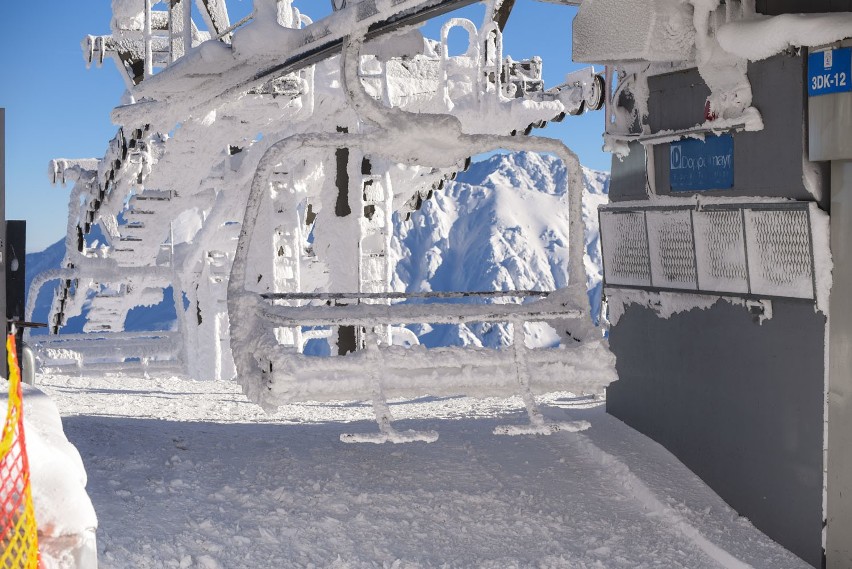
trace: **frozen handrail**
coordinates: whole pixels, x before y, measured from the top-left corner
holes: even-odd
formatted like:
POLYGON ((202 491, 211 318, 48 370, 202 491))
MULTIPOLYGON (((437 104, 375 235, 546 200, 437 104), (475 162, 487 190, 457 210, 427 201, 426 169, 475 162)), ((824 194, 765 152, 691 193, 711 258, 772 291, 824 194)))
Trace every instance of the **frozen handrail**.
POLYGON ((418 292, 390 292, 368 293, 332 293, 328 292, 312 293, 263 293, 260 297, 271 300, 327 300, 360 299, 402 300, 417 299, 445 299, 479 297, 547 297, 554 291, 522 290, 514 291, 446 291, 418 292))
POLYGON ((519 318, 528 321, 537 321, 559 319, 578 319, 584 316, 583 310, 568 308, 559 304, 538 302, 518 305, 510 304, 457 304, 445 305, 442 311, 440 305, 430 304, 367 304, 336 306, 268 307, 261 313, 269 322, 277 326, 372 325, 413 324, 419 323, 442 324, 454 324, 470 322, 501 322, 519 318))

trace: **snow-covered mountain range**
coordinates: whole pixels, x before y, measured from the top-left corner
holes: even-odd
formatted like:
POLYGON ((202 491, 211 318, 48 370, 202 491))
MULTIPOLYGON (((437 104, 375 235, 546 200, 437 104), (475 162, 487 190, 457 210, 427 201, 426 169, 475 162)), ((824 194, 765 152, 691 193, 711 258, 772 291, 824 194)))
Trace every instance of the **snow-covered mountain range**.
MULTIPOLYGON (((408 223, 397 223, 394 242, 397 267, 393 283, 394 290, 423 291, 553 290, 568 285, 568 240, 569 230, 566 171, 560 160, 551 156, 523 152, 495 155, 474 164, 443 191, 437 192, 408 223)), ((600 306, 601 263, 598 236, 597 206, 608 201, 609 174, 583 168, 585 186, 583 209, 586 228, 586 269, 594 318, 598 318, 600 306)), ((480 324, 471 326, 448 325, 423 328, 417 331, 422 343, 428 346, 470 344, 494 347, 511 343, 505 325, 480 324)), ((529 330, 543 345, 556 342, 555 333, 529 330)))
MULTIPOLYGON (((392 261, 397 262, 391 289, 400 291, 497 290, 550 290, 567 285, 568 278, 568 214, 566 172, 561 162, 554 157, 532 153, 497 154, 474 164, 443 190, 436 192, 408 222, 396 222, 392 248, 392 261)), ((585 189, 583 207, 586 230, 586 274, 593 314, 597 320, 600 304, 601 264, 598 237, 597 206, 608 201, 609 174, 584 168, 585 189)), ((422 326, 417 331, 422 343, 428 346, 473 344, 495 347, 508 343, 508 336, 503 325, 476 325, 472 326, 422 326)), ((136 309, 128 315, 127 329, 159 329, 174 316, 173 308, 165 303, 160 306, 136 309)), ((43 251, 27 255, 27 285, 41 271, 59 267, 64 253, 63 242, 58 242, 43 251)), ((45 287, 38 299, 34 320, 46 322, 52 293, 45 287)), ((82 321, 70 320, 63 332, 80 332, 82 321)), ((556 340, 545 331, 536 331, 542 345, 556 340)))

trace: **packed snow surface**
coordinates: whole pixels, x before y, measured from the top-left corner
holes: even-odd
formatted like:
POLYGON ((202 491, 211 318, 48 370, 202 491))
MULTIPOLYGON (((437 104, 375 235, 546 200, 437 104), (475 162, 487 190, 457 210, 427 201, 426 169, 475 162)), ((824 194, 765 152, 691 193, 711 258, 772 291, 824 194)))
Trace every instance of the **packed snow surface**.
POLYGON ((173 377, 139 378, 124 374, 104 377, 41 376, 37 383, 53 398, 64 416, 65 432, 80 451, 89 475, 88 489, 99 517, 98 544, 101 568, 230 568, 332 567, 336 568, 515 567, 583 568, 588 567, 722 567, 791 568, 807 566, 752 527, 665 450, 605 413, 602 401, 558 392, 543 398, 543 411, 552 420, 589 421, 592 427, 582 433, 561 432, 550 436, 501 437, 490 434, 496 424, 523 424, 526 417, 519 399, 426 398, 390 404, 400 427, 439 431, 442 437, 434 444, 348 445, 338 441, 340 432, 375 433, 370 402, 285 405, 269 416, 247 401, 233 382, 193 382, 173 377))

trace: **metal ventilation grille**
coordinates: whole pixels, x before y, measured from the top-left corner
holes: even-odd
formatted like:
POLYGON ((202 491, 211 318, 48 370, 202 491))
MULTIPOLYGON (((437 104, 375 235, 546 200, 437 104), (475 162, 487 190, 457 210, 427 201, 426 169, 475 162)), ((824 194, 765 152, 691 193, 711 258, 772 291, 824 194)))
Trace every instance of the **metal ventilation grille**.
POLYGON ((696 249, 704 252, 697 260, 699 279, 702 289, 709 291, 720 291, 742 293, 749 293, 748 272, 744 236, 743 216, 741 210, 731 210, 727 211, 712 211, 694 212, 693 216, 695 228, 696 249))
POLYGON ((745 212, 746 232, 750 249, 749 254, 752 292, 756 294, 804 297, 813 296, 813 262, 808 211, 755 211, 749 210, 745 212))
POLYGON ((690 211, 648 211, 646 217, 648 226, 649 246, 651 258, 652 285, 659 287, 690 288, 697 289, 695 245, 693 239, 693 231, 690 211))
POLYGON ((814 299, 813 250, 809 206, 803 203, 752 205, 721 205, 700 210, 681 207, 654 207, 634 208, 611 206, 601 209, 600 222, 605 285, 654 289, 814 299))
POLYGON ((607 281, 613 284, 639 286, 651 286, 651 278, 648 253, 648 238, 644 212, 640 211, 601 213, 600 222, 601 234, 609 236, 607 240, 602 242, 602 252, 607 281))

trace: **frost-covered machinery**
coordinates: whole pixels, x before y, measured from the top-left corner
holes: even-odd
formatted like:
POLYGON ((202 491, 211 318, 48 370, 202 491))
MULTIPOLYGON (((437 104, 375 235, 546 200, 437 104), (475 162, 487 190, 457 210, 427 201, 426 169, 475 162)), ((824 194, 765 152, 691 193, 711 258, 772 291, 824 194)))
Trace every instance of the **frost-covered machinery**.
POLYGON ((54 181, 73 182, 64 268, 41 276, 32 286, 30 311, 42 284, 59 280, 50 318, 54 333, 73 316, 86 316, 85 335, 56 335, 40 343, 43 358, 83 365, 138 361, 148 367, 181 367, 194 378, 237 378, 251 399, 267 407, 303 400, 373 399, 381 434, 344 440, 434 440, 435 433, 397 433, 391 426, 386 397, 423 395, 522 395, 533 424, 519 433, 582 428, 579 424, 547 424, 535 405, 534 394, 555 389, 598 391, 613 379, 611 356, 591 323, 583 270, 580 163, 560 141, 527 136, 533 128, 603 105, 604 80, 589 69, 569 75, 564 84, 546 90, 541 77, 541 60, 513 61, 502 53, 502 27, 514 2, 485 1, 485 22, 447 18, 437 40, 426 39, 417 28, 423 22, 474 2, 470 0, 372 0, 333 2, 333 12, 314 22, 288 0, 257 0, 249 17, 232 24, 224 1, 200 0, 195 4, 204 26, 196 26, 189 0, 161 3, 150 0, 114 0, 111 36, 87 37, 82 44, 89 63, 114 59, 129 88, 112 118, 122 126, 101 160, 55 160, 50 166, 54 181), (390 290, 392 223, 407 218, 478 154, 501 149, 553 153, 568 166, 571 198, 571 285, 558 291, 399 292, 390 290), (513 349, 420 348, 407 324, 498 322, 513 329, 513 349), (168 293, 178 315, 175 331, 147 334, 122 331, 130 308, 161 303, 168 293), (563 338, 560 348, 528 350, 523 327, 529 322, 549 322, 563 338), (467 34, 467 48, 452 56, 448 36, 457 27, 467 34), (481 297, 495 302, 457 303, 481 297))
POLYGON ((198 0, 196 21, 189 0, 113 0, 112 36, 86 38, 83 48, 90 63, 115 58, 129 91, 112 116, 122 127, 101 161, 54 161, 53 177, 73 181, 65 268, 44 277, 60 280, 53 308, 54 328, 85 312, 89 334, 41 344, 72 361, 104 363, 104 346, 125 345, 119 359, 135 351, 142 363, 179 365, 195 377, 237 377, 251 399, 268 407, 299 400, 373 399, 380 434, 342 437, 345 441, 433 440, 436 434, 394 431, 387 396, 522 394, 532 425, 498 432, 540 432, 582 428, 583 424, 549 425, 535 406, 535 393, 551 389, 596 390, 614 380, 612 357, 589 321, 584 284, 579 164, 562 142, 524 135, 552 120, 605 104, 604 141, 615 155, 609 206, 600 211, 604 288, 610 307, 610 343, 619 360, 619 379, 608 390, 607 409, 668 447, 755 525, 815 566, 848 567, 852 561, 848 538, 852 524, 850 441, 850 309, 849 194, 852 150, 852 3, 848 0, 545 0, 580 6, 573 26, 574 60, 606 65, 604 79, 584 70, 554 89, 543 87, 540 60, 514 62, 502 53, 502 31, 514 0, 486 0, 483 23, 449 18, 437 39, 425 39, 416 26, 475 0, 332 0, 332 11, 314 22, 287 0, 256 0, 252 15, 232 24, 224 0, 198 0), (391 225, 416 210, 476 155, 497 149, 542 151, 562 158, 569 173, 571 280, 561 291, 391 291, 391 225), (410 324, 497 322, 512 330, 510 350, 417 347, 410 324), (129 307, 159 301, 168 283, 178 317, 178 330, 143 337, 122 331, 129 307), (558 349, 527 349, 525 328, 541 320, 550 323, 563 339, 558 349), (467 32, 467 49, 454 56, 447 39, 453 27, 467 32), (455 302, 483 296, 498 297, 490 304, 455 302))

